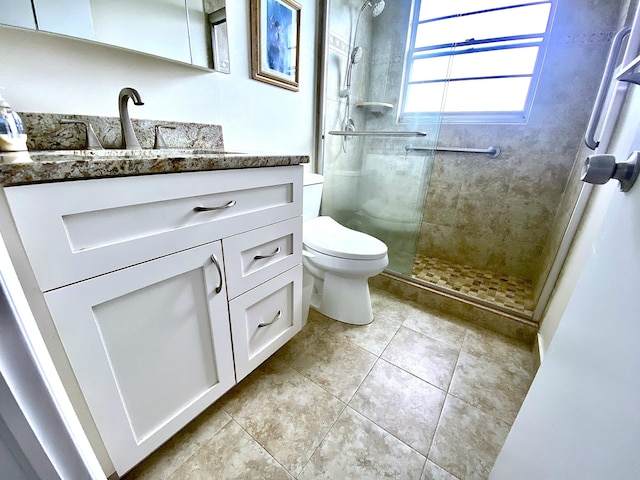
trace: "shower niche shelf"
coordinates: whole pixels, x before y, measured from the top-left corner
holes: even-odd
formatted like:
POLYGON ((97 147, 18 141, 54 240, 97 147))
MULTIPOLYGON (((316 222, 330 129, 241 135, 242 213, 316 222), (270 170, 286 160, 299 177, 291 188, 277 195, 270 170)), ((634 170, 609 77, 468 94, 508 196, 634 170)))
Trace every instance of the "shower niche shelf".
POLYGON ((372 113, 382 114, 393 109, 393 104, 381 102, 357 102, 356 107, 362 108, 372 113))

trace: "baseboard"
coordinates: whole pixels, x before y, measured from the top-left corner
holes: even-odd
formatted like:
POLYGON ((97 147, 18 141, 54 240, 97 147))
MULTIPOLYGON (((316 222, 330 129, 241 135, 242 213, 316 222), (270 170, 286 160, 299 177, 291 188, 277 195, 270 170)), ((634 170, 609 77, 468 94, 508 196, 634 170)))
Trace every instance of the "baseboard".
POLYGON ((544 358, 545 352, 543 338, 540 333, 538 333, 535 340, 532 353, 533 353, 533 358, 535 370, 539 368, 544 358))
POLYGON ((369 279, 371 286, 387 291, 407 300, 456 316, 461 319, 515 339, 532 346, 536 340, 538 326, 535 322, 497 310, 481 304, 464 299, 430 287, 421 283, 385 272, 369 279))

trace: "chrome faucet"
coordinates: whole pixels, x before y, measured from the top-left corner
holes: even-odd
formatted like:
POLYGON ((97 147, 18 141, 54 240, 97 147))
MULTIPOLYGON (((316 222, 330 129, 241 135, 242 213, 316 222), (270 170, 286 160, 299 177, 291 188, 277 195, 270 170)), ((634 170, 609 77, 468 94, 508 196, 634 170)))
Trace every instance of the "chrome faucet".
POLYGON ((135 105, 144 105, 138 92, 138 91, 130 87, 124 87, 119 94, 119 113, 123 139, 123 148, 128 149, 142 149, 136 137, 128 111, 128 100, 132 99, 135 105))

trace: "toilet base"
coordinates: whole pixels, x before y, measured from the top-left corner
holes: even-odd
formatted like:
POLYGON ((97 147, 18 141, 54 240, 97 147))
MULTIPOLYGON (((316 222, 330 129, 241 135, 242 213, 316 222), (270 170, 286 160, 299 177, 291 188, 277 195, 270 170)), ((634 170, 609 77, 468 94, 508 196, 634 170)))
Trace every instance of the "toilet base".
POLYGON ((326 272, 322 287, 322 292, 318 299, 317 305, 312 304, 313 307, 321 313, 326 316, 344 323, 356 325, 365 325, 373 322, 373 314, 368 283, 366 278, 343 277, 330 272, 326 272))

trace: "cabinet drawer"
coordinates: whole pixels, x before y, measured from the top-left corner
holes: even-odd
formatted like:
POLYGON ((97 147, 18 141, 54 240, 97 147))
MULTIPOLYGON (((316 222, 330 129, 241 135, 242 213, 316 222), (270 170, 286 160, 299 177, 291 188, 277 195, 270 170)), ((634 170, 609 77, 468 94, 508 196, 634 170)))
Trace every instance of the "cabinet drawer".
POLYGON ((245 231, 300 215, 302 200, 302 168, 298 166, 197 172, 102 179, 9 187, 4 190, 19 233, 40 287, 45 291, 245 231), (209 207, 213 210, 195 211, 194 207, 209 207))
POLYGON ((298 265, 288 271, 232 300, 229 304, 233 347, 236 371, 236 378, 238 382, 257 367, 301 330, 302 265, 298 265))
POLYGON ((264 227, 224 239, 223 246, 225 254, 227 285, 229 298, 234 298, 240 294, 301 263, 301 257, 302 241, 301 237, 302 227, 302 217, 297 217, 286 221, 264 227))

